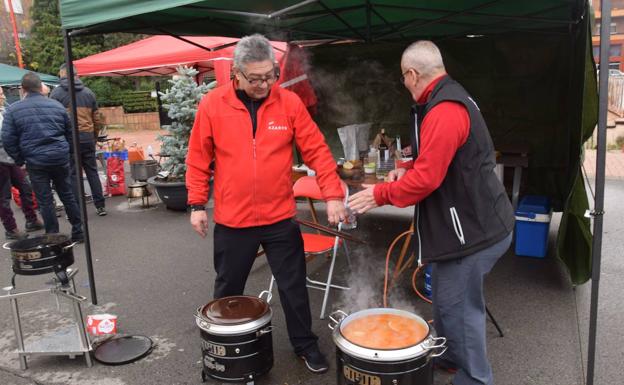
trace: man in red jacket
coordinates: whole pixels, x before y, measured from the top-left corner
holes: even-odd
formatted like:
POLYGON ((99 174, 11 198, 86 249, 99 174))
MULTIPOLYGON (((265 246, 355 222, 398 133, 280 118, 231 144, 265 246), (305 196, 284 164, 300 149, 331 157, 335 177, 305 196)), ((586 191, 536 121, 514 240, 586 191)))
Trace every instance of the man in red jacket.
POLYGON ((291 176, 293 140, 298 147, 307 165, 316 172, 318 183, 326 201, 328 221, 333 225, 345 219, 344 196, 334 160, 321 133, 297 95, 275 85, 278 75, 274 54, 269 41, 261 35, 256 34, 242 38, 235 47, 233 68, 235 76, 231 83, 211 91, 200 102, 191 135, 187 160, 186 184, 188 189, 188 202, 192 211, 190 221, 195 231, 205 238, 208 228, 208 218, 205 210, 211 174, 210 164, 214 159, 214 264, 217 275, 214 294, 215 298, 242 294, 259 246, 262 246, 276 281, 285 315, 289 337, 296 354, 304 360, 308 369, 317 373, 327 372, 328 364, 318 347, 317 340, 311 329, 311 316, 306 285, 306 270, 302 239, 299 227, 292 220, 296 213, 291 176))

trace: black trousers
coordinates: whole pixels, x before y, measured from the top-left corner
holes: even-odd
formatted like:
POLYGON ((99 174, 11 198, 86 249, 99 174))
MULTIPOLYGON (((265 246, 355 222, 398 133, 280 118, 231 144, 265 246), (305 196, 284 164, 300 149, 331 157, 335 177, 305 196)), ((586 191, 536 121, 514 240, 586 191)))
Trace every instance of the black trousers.
POLYGON ((280 299, 285 315, 290 341, 296 353, 300 353, 315 345, 318 338, 311 330, 311 315, 306 284, 306 268, 302 236, 298 225, 291 220, 287 219, 270 225, 246 228, 232 228, 218 224, 214 227, 214 264, 217 276, 215 283, 214 297, 218 298, 243 294, 246 282, 260 245, 265 249, 268 262, 277 283, 280 299))
MULTIPOLYGON (((95 141, 91 142, 81 142, 79 146, 80 150, 81 161, 82 167, 85 173, 90 187, 94 205, 96 208, 105 207, 105 199, 100 179, 98 174, 95 154, 96 152, 95 141)), ((75 174, 75 161, 72 157, 70 160, 71 181, 73 192, 78 200, 78 187, 75 174)))

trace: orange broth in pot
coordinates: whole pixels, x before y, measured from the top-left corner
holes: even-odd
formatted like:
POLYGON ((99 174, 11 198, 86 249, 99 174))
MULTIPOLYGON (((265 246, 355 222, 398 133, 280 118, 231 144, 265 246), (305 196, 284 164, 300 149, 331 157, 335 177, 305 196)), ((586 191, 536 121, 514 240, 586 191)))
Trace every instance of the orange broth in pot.
POLYGON ((428 331, 428 327, 419 322, 417 319, 395 314, 373 314, 358 318, 349 322, 341 328, 341 332, 344 337, 351 342, 366 348, 392 350, 405 348, 417 344, 426 338, 428 331))

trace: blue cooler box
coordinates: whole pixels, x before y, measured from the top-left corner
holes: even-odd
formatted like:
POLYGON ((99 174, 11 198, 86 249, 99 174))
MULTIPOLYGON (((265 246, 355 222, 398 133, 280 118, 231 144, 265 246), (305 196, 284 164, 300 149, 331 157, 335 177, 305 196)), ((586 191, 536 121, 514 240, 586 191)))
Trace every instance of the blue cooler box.
POLYGON ((552 215, 549 198, 544 196, 535 196, 529 195, 522 198, 515 213, 516 224, 515 229, 515 254, 519 256, 527 256, 531 257, 544 258, 547 253, 550 220, 552 215))

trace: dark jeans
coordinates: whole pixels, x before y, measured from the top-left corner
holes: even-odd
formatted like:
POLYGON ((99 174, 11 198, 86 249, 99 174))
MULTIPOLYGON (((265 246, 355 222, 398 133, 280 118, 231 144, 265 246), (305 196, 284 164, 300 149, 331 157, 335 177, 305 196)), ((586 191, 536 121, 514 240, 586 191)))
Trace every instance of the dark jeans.
POLYGON ((255 259, 259 246, 262 245, 272 272, 276 280, 282 306, 285 316, 290 341, 296 353, 300 353, 315 345, 318 338, 311 331, 311 317, 308 294, 306 286, 306 269, 302 235, 298 225, 289 219, 270 225, 246 228, 232 228, 216 224, 214 230, 214 264, 217 275, 214 294, 216 298, 243 294, 245 284, 255 259))
POLYGON ((33 207, 32 190, 25 178, 25 174, 21 168, 15 165, 0 164, 0 218, 6 231, 14 231, 17 227, 11 207, 11 186, 15 187, 19 190, 22 209, 27 222, 34 222, 38 219, 36 213, 33 207))
POLYGON ((69 165, 48 166, 41 166, 27 165, 27 169, 31 182, 40 210, 44 223, 46 233, 59 233, 59 228, 51 186, 52 183, 54 188, 62 202, 72 227, 72 238, 82 238, 83 234, 81 218, 79 207, 72 189, 69 165))
MULTIPOLYGON (((93 199, 94 204, 97 208, 105 206, 105 201, 99 176, 97 170, 96 158, 95 154, 96 150, 95 146, 95 142, 88 142, 84 143, 80 143, 80 154, 82 163, 82 167, 87 177, 93 199)), ((72 188, 76 197, 78 197, 78 188, 75 173, 75 165, 73 157, 70 161, 71 178, 72 188)))

